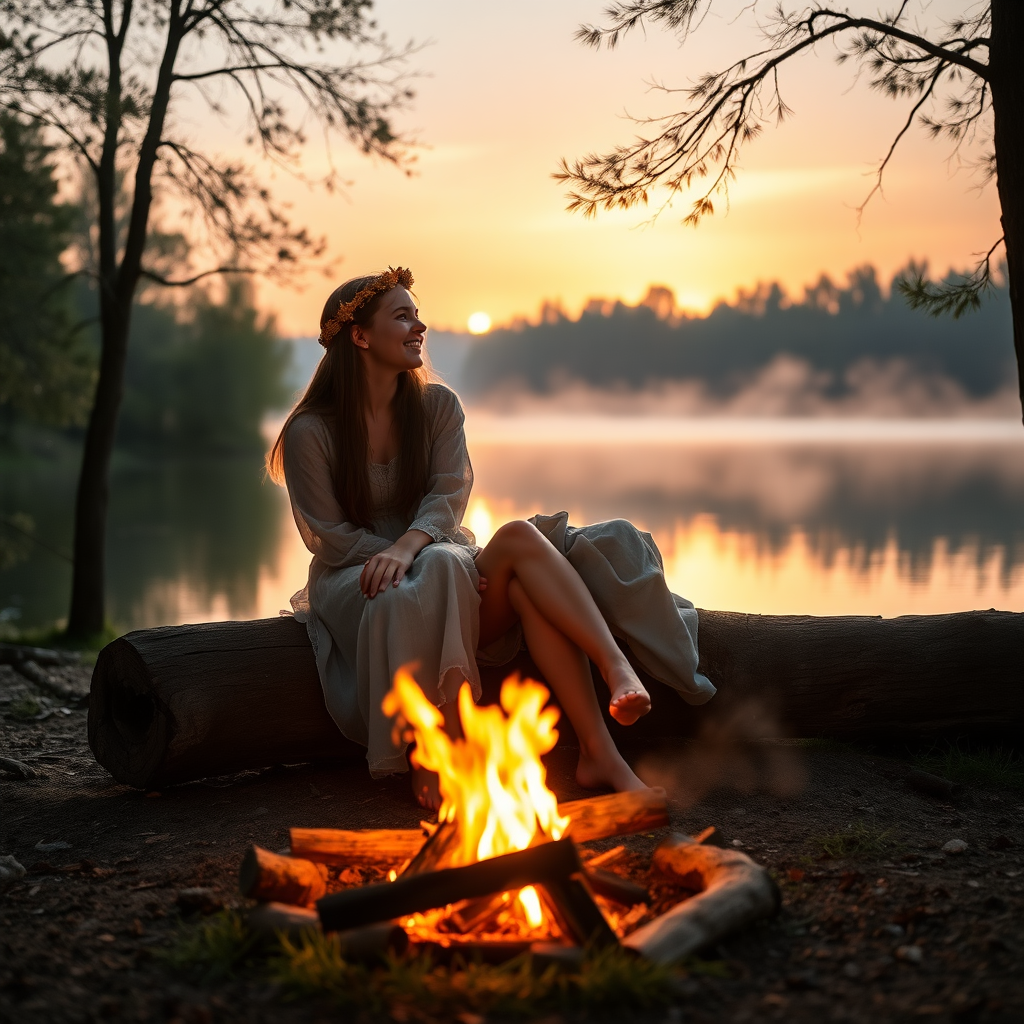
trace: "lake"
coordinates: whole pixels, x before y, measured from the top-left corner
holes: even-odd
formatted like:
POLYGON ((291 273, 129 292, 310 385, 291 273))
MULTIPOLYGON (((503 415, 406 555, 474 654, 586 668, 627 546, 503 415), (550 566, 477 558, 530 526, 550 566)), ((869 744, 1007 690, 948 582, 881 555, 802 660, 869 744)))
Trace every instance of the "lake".
MULTIPOLYGON (((768 613, 900 615, 986 608, 1024 610, 1024 431, 1019 423, 996 420, 689 420, 648 417, 509 415, 470 410, 466 427, 477 480, 466 523, 483 542, 506 520, 565 509, 575 524, 624 516, 653 534, 663 554, 670 586, 702 607, 768 613)), ((109 618, 121 629, 195 621, 275 615, 304 582, 309 558, 295 531, 284 491, 264 481, 256 459, 161 463, 119 455, 113 479, 109 547, 109 618)), ((74 467, 67 459, 36 458, 5 469, 0 504, 3 514, 28 513, 39 541, 26 559, 0 573, 0 617, 19 626, 44 626, 66 615, 74 467)))

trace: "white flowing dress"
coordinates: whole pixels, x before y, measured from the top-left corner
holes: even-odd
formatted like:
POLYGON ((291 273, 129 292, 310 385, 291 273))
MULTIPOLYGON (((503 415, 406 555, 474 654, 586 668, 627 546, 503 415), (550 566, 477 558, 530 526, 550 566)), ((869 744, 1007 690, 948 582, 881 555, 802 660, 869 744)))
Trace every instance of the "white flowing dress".
MULTIPOLYGON (((327 425, 315 414, 302 414, 290 423, 284 442, 284 471, 295 522, 312 557, 307 586, 291 599, 296 618, 307 624, 328 711, 345 737, 366 747, 371 775, 407 771, 405 746, 392 740, 392 722, 380 708, 397 669, 410 664, 426 696, 438 707, 455 698, 463 681, 468 681, 477 700, 481 692, 478 665, 501 665, 513 658, 523 642, 518 625, 485 649, 478 649, 480 599, 475 558, 479 550, 472 535, 461 526, 474 479, 464 435, 464 413, 456 394, 441 384, 430 384, 425 391, 430 454, 427 492, 412 516, 396 507, 398 461, 369 465, 373 517, 371 530, 346 522, 333 490, 331 475, 333 445, 327 425), (359 579, 364 563, 413 528, 431 536, 400 585, 367 600, 360 591, 359 579)), ((697 672, 697 613, 691 603, 668 592, 661 557, 652 538, 622 519, 575 529, 562 512, 531 520, 578 571, 615 636, 624 639, 645 670, 674 689, 690 704, 703 704, 716 692, 709 680, 697 672)))

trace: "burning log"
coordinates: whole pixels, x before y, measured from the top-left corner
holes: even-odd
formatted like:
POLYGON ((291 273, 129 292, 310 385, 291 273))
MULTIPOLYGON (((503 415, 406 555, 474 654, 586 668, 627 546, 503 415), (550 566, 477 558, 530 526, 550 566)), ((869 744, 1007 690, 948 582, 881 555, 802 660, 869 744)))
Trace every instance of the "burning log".
POLYGON ((443 822, 420 847, 402 872, 402 876, 411 876, 437 870, 451 866, 451 859, 459 845, 459 831, 455 822, 443 822))
MULTIPOLYGON (((457 843, 457 831, 453 823, 444 823, 425 841, 421 830, 373 830, 357 831, 291 828, 290 835, 292 856, 335 865, 373 865, 395 867, 409 861, 402 875, 412 875, 445 867, 457 843)), ((665 791, 656 789, 591 797, 558 804, 558 815, 571 818, 566 834, 579 843, 663 827, 669 823, 665 791)))
POLYGON ((767 871, 741 852, 695 843, 689 836, 675 835, 658 846, 653 861, 655 868, 687 887, 702 891, 636 931, 623 941, 625 946, 656 962, 670 964, 720 940, 732 932, 757 920, 775 914, 779 905, 779 893, 767 871))
POLYGON ((565 935, 572 937, 578 946, 589 946, 600 948, 619 945, 619 940, 595 902, 580 874, 575 874, 567 878, 557 878, 544 881, 541 888, 544 900, 565 935))
POLYGON ((583 870, 577 850, 572 840, 564 839, 464 866, 402 877, 393 882, 373 884, 324 896, 316 904, 324 931, 337 931, 361 926, 532 885, 556 882, 583 870))
POLYGON ((638 791, 618 793, 561 803, 558 808, 560 816, 571 818, 566 834, 578 843, 661 828, 669 824, 666 792, 661 789, 649 789, 638 791))
POLYGON ((340 866, 372 866, 397 867, 414 857, 424 844, 424 832, 417 829, 345 830, 291 828, 290 833, 290 849, 293 857, 302 857, 315 862, 340 866))
POLYGON ((278 855, 253 844, 244 856, 239 871, 239 888, 242 896, 262 901, 270 901, 303 906, 309 906, 326 893, 327 868, 308 860, 278 855))

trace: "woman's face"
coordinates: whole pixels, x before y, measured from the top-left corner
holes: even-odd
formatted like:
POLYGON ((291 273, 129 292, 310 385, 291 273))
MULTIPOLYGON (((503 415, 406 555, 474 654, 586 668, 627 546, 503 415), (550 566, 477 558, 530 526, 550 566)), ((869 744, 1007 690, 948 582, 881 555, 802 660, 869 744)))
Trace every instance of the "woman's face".
POLYGON ((367 326, 363 327, 356 325, 352 328, 352 339, 354 344, 363 351, 367 359, 381 368, 398 372, 417 368, 423 365, 422 351, 426 326, 419 318, 417 309, 411 293, 403 286, 397 286, 384 294, 376 312, 367 326))

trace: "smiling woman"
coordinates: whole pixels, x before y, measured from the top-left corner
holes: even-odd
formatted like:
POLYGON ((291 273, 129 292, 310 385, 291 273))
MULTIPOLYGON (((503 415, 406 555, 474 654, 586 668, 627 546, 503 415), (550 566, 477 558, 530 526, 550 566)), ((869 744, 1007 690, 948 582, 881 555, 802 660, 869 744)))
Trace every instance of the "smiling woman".
MULTIPOLYGON (((703 704, 715 690, 697 671, 694 606, 669 594, 653 540, 622 520, 574 531, 563 514, 505 523, 482 549, 462 526, 473 478, 466 445, 463 408, 454 392, 430 379, 423 362, 424 326, 411 291, 412 274, 391 268, 386 272, 349 281, 330 295, 321 317, 321 342, 327 350, 300 402, 288 418, 268 458, 271 475, 286 483, 298 532, 313 555, 307 587, 291 600, 297 617, 307 624, 328 709, 344 736, 365 746, 372 774, 406 771, 405 746, 382 706, 400 669, 413 673, 427 700, 439 708, 449 737, 461 731, 456 698, 466 681, 475 701, 481 697, 479 666, 510 662, 524 639, 575 729, 581 747, 576 779, 582 786, 626 790, 645 788, 617 750, 602 715, 589 665, 595 663, 610 692, 609 715, 629 726, 651 709, 650 696, 613 637, 611 623, 651 673, 676 688, 689 703, 703 704)), ((438 781, 413 756, 413 790, 424 807, 439 807, 438 781)))

